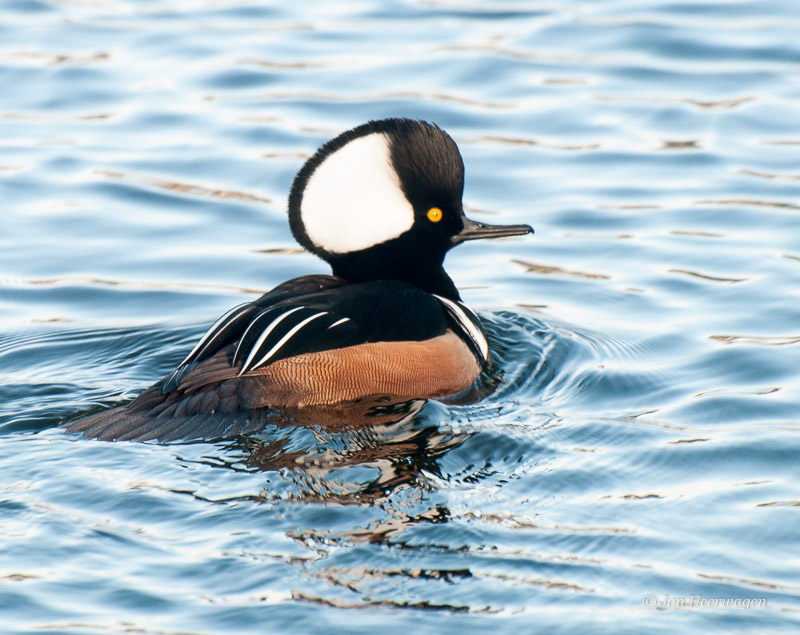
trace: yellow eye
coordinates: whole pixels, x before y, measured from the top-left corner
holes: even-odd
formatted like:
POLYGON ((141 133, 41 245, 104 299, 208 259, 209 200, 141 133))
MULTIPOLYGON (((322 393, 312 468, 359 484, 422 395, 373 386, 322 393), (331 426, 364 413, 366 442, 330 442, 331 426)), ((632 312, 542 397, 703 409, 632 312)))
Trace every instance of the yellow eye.
POLYGON ((427 213, 427 218, 432 222, 437 223, 441 221, 443 216, 442 210, 436 207, 432 207, 434 208, 429 209, 427 213))

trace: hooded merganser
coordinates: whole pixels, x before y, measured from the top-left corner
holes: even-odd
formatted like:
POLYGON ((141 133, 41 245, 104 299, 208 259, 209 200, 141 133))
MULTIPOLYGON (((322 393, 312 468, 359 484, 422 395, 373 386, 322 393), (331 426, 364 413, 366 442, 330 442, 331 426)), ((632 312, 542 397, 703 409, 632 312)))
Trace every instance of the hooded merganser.
POLYGON ((479 319, 464 303, 442 264, 449 249, 467 240, 521 235, 534 232, 529 225, 492 226, 465 218, 462 205, 464 170, 462 158, 452 137, 433 124, 409 119, 386 119, 357 126, 326 143, 304 164, 293 182, 289 198, 289 221, 294 238, 306 249, 331 265, 333 275, 307 275, 285 282, 258 299, 233 308, 218 319, 176 369, 129 404, 88 416, 69 424, 68 429, 104 439, 174 437, 178 430, 188 433, 210 417, 258 419, 257 412, 270 408, 328 405, 382 395, 422 398, 452 395, 470 387, 489 360, 488 344, 479 319))

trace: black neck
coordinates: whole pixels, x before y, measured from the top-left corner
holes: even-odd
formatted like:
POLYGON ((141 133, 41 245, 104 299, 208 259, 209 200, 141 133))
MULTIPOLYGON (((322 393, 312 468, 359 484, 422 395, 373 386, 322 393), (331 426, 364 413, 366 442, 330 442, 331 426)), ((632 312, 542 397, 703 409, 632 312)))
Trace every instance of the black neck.
POLYGON ((380 261, 376 263, 372 256, 368 257, 357 254, 350 254, 337 258, 329 258, 334 275, 342 278, 351 283, 355 283, 379 280, 396 280, 409 283, 429 293, 435 294, 454 301, 460 300, 460 296, 455 285, 440 263, 431 267, 431 263, 417 262, 410 259, 395 266, 388 266, 380 261))

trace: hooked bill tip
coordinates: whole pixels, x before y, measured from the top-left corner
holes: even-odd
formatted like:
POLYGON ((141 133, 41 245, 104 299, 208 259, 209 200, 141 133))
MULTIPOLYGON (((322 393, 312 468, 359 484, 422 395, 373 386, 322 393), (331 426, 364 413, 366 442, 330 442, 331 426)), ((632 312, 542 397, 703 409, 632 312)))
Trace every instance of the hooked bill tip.
POLYGON ((451 237, 451 246, 455 246, 469 240, 473 240, 487 238, 497 238, 533 234, 534 230, 531 226, 526 224, 504 225, 492 225, 471 220, 465 217, 464 220, 464 226, 460 232, 451 237))

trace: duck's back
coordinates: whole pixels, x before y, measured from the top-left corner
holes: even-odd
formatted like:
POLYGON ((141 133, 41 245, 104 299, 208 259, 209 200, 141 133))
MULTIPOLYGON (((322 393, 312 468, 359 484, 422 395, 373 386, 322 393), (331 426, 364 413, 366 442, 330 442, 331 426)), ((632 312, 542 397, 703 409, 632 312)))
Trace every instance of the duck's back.
POLYGON ((214 324, 175 371, 137 397, 132 403, 91 415, 68 424, 68 430, 104 440, 206 438, 247 434, 262 429, 270 416, 270 409, 300 406, 322 406, 382 395, 397 397, 422 398, 452 394, 468 388, 476 378, 486 357, 485 342, 476 316, 460 302, 440 298, 400 281, 379 281, 351 284, 333 276, 305 276, 282 284, 255 301, 235 307, 214 324))

